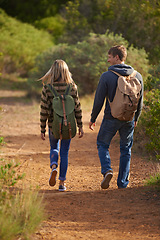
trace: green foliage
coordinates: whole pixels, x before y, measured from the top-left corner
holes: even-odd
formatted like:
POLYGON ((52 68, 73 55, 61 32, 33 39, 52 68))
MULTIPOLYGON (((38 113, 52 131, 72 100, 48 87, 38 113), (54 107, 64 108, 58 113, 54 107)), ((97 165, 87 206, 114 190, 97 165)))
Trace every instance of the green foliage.
POLYGON ((16 169, 18 166, 18 164, 17 163, 13 161, 7 162, 3 159, 0 159, 1 163, 0 168, 0 203, 5 200, 10 197, 10 194, 9 187, 14 186, 17 182, 19 180, 23 178, 24 176, 24 174, 20 175, 16 173, 16 169))
POLYGON ((149 75, 148 70, 150 67, 147 53, 146 52, 143 48, 141 49, 135 48, 132 46, 130 46, 128 50, 128 54, 126 62, 129 66, 130 65, 136 70, 141 73, 142 77, 143 77, 144 85, 146 84, 147 79, 149 75))
POLYGON ((53 16, 59 12, 63 6, 68 0, 33 0, 29 0, 25 1, 19 0, 0 0, 1 6, 10 16, 15 17, 20 20, 24 22, 33 23, 38 19, 39 20, 44 18, 53 16))
POLYGON ((150 75, 147 79, 145 86, 145 89, 151 91, 149 90, 156 89, 160 89, 160 65, 156 66, 152 66, 154 67, 149 71, 150 75))
POLYGON ((34 25, 39 29, 43 29, 44 30, 49 32, 47 33, 49 33, 53 36, 55 40, 59 40, 58 39, 62 34, 64 30, 65 25, 65 21, 64 20, 61 16, 57 14, 57 15, 53 16, 55 17, 50 17, 44 18, 38 21, 38 20, 36 21, 34 25))
POLYGON ((143 125, 145 128, 145 132, 148 137, 149 137, 149 141, 147 144, 147 149, 155 153, 157 159, 160 159, 160 140, 159 142, 160 136, 160 94, 160 90, 158 89, 154 89, 152 90, 146 94, 144 103, 145 105, 145 110, 143 113, 142 119, 143 125))
POLYGON ((156 66, 152 66, 154 67, 149 71, 150 74, 145 83, 145 87, 146 91, 145 93, 144 108, 141 119, 140 124, 140 128, 144 128, 143 129, 146 135, 145 137, 147 141, 146 140, 145 146, 146 144, 147 149, 150 153, 154 153, 157 159, 160 159, 160 140, 159 142, 160 134, 160 65, 156 66))
POLYGON ((76 1, 69 1, 66 7, 66 16, 65 14, 66 24, 65 31, 62 37, 62 42, 67 42, 71 44, 75 43, 78 41, 82 41, 85 35, 86 37, 91 30, 91 29, 88 23, 87 19, 84 15, 80 13, 79 9, 80 5, 80 1, 78 0, 74 0, 76 1))
POLYGON ((48 70, 56 59, 63 59, 67 63, 75 81, 78 85, 80 94, 84 94, 93 93, 97 87, 98 81, 102 73, 106 71, 109 64, 107 63, 108 51, 110 47, 116 44, 124 44, 128 49, 128 63, 133 65, 137 71, 141 71, 141 75, 147 76, 147 70, 148 62, 146 53, 143 49, 139 50, 132 47, 128 47, 128 42, 120 35, 114 35, 107 32, 101 35, 95 34, 90 34, 84 41, 76 43, 75 45, 60 44, 55 47, 50 51, 43 54, 37 58, 35 66, 31 74, 32 78, 37 79, 43 76, 48 70), (139 59, 139 64, 137 64, 137 59, 139 59))
MULTIPOLYGON (((4 142, 4 138, 2 137, 0 137, 0 145, 2 145, 6 142, 4 142)), ((0 108, 0 110, 1 110, 1 109, 0 108)))
POLYGON ((28 239, 29 234, 33 233, 42 220, 44 216, 44 207, 42 204, 42 198, 39 196, 37 191, 26 190, 19 192, 15 192, 15 189, 11 188, 16 184, 18 180, 23 179, 24 175, 17 174, 16 170, 18 166, 17 162, 11 161, 7 161, 1 158, 0 169, 0 227, 1 225, 0 232, 0 239, 5 240, 11 240, 17 237, 23 237, 24 239, 28 239))
POLYGON ((160 173, 156 173, 158 174, 155 174, 155 176, 151 176, 149 177, 151 178, 146 180, 146 185, 152 186, 156 186, 160 191, 160 173))
POLYGON ((3 72, 12 72, 17 70, 17 68, 22 72, 27 70, 33 67, 34 63, 35 57, 40 54, 47 49, 53 46, 52 37, 47 33, 41 30, 41 31, 36 29, 32 26, 28 24, 23 24, 13 18, 9 17, 0 9, 0 24, 1 28, 0 35, 0 50, 3 54, 3 59, 0 58, 0 65, 2 68, 3 72))
POLYGON ((42 203, 42 198, 37 194, 39 193, 31 190, 27 190, 20 192, 16 193, 16 195, 10 199, 6 199, 5 203, 4 204, 0 206, 0 226, 1 224, 0 233, 0 239, 3 240, 26 239, 30 239, 30 234, 34 232, 37 228, 41 222, 44 217, 44 207, 42 203))
MULTIPOLYGON (((150 58, 155 64, 160 58, 160 51, 159 46, 160 38, 160 34, 156 34, 160 32, 160 5, 157 0, 151 0, 153 1, 145 0, 131 0, 119 0, 117 5, 117 0, 93 0, 95 1, 89 0, 88 1, 82 0, 77 0, 74 2, 70 1, 66 7, 66 15, 67 25, 66 32, 71 35, 73 34, 73 38, 74 42, 77 41, 87 35, 87 29, 90 29, 90 32, 104 34, 108 28, 110 32, 114 32, 116 34, 122 34, 123 37, 128 40, 129 43, 139 48, 144 48, 150 54, 150 58), (83 31, 81 31, 81 38, 74 36, 75 31, 74 26, 74 20, 76 23, 75 25, 78 32, 83 22, 82 19, 84 19, 86 24, 82 25, 83 27, 83 31)), ((68 38, 69 43, 71 38, 68 38)))
POLYGON ((22 21, 30 23, 34 25, 37 20, 41 26, 45 26, 53 29, 54 27, 47 23, 47 18, 53 17, 59 14, 66 20, 66 25, 63 37, 61 37, 61 42, 75 43, 81 40, 91 32, 98 34, 104 34, 107 29, 115 34, 121 34, 131 44, 135 47, 144 48, 149 55, 151 64, 158 64, 160 57, 160 50, 159 46, 160 38, 160 16, 160 3, 156 0, 117 0, 93 0, 77 0, 73 1, 63 0, 34 0, 34 5, 32 0, 25 1, 17 0, 18 1, 10 0, 11 1, 3 0, 2 1, 1 7, 10 15, 22 21))

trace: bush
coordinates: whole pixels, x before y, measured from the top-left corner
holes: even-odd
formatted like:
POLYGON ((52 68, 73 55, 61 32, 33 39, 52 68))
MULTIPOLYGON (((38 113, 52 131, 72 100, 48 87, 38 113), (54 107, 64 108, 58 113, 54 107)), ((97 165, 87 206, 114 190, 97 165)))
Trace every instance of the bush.
POLYGON ((153 186, 155 186, 157 189, 158 190, 160 191, 160 173, 156 173, 154 176, 150 176, 150 178, 146 180, 146 185, 153 186))
POLYGON ((38 191, 26 190, 18 192, 13 188, 18 181, 24 177, 23 173, 22 175, 17 174, 16 170, 18 166, 17 162, 11 161, 7 162, 7 161, 1 158, 0 171, 0 227, 0 240, 11 240, 16 238, 14 237, 22 237, 26 239, 28 238, 29 234, 33 233, 42 220, 44 216, 44 208, 42 204, 42 198, 38 196, 38 191))
POLYGON ((147 79, 145 86, 145 89, 151 91, 149 90, 156 89, 160 89, 160 64, 157 66, 153 66, 153 68, 149 70, 150 75, 147 79))
POLYGON ((150 75, 147 79, 145 83, 145 88, 144 103, 144 107, 138 128, 139 135, 141 135, 145 134, 144 139, 145 137, 145 142, 144 144, 149 152, 153 154, 158 159, 160 159, 160 143, 158 139, 160 138, 160 126, 159 122, 160 116, 160 65, 156 66, 152 66, 154 67, 149 71, 150 75))
POLYGON ((148 137, 149 141, 147 142, 146 146, 148 150, 155 153, 157 159, 160 159, 160 140, 159 142, 160 136, 160 126, 159 122, 160 118, 160 91, 159 89, 155 89, 153 90, 152 90, 146 94, 144 103, 145 105, 145 111, 143 112, 142 119, 143 125, 145 129, 145 132, 148 137))
POLYGON ((128 59, 126 63, 132 64, 135 69, 143 74, 141 75, 147 76, 147 70, 148 62, 146 53, 143 49, 139 50, 132 47, 128 47, 128 42, 120 35, 113 35, 107 31, 106 34, 101 35, 95 34, 91 34, 84 40, 74 45, 69 46, 66 44, 60 44, 55 47, 50 51, 43 54, 36 59, 35 67, 32 71, 31 76, 32 78, 37 79, 43 76, 48 70, 56 59, 63 59, 67 63, 75 81, 78 85, 80 94, 89 94, 94 92, 97 86, 100 77, 103 72, 106 71, 108 66, 107 59, 108 55, 107 53, 110 47, 117 44, 124 44, 128 49, 128 59))
POLYGON ((0 239, 3 240, 11 240, 16 238, 14 237, 18 237, 16 239, 28 239, 29 235, 35 231, 42 220, 44 216, 43 215, 44 209, 42 205, 42 198, 39 197, 38 192, 33 191, 29 190, 29 191, 24 190, 26 191, 16 193, 14 197, 10 199, 6 199, 5 203, 0 209, 0 226, 1 224, 0 233, 0 239))
POLYGON ((59 40, 58 39, 63 33, 65 26, 65 22, 63 18, 59 15, 58 14, 53 17, 50 17, 44 18, 38 21, 38 19, 34 24, 36 28, 45 30, 46 31, 52 35, 55 40, 59 40))
POLYGON ((28 24, 22 23, 13 18, 9 17, 5 12, 0 9, 0 15, 1 13, 0 22, 1 29, 0 34, 0 50, 3 54, 3 58, 0 58, 0 67, 2 68, 2 72, 6 72, 8 73, 13 72, 17 70, 17 68, 22 72, 27 71, 33 67, 35 58, 37 56, 47 49, 53 46, 53 42, 52 38, 50 34, 41 30, 41 31, 28 24))

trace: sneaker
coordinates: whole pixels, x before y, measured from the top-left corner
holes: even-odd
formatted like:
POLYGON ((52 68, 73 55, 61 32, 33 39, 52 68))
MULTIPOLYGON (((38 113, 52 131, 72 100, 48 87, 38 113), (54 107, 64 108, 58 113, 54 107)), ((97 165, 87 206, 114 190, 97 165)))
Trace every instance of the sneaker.
POLYGON ((66 189, 65 185, 60 185, 59 187, 59 191, 66 191, 66 189))
POLYGON ((103 189, 107 189, 109 186, 109 184, 113 176, 113 172, 112 171, 108 171, 105 175, 103 181, 101 183, 101 188, 103 189))
POLYGON ((56 183, 56 179, 57 171, 54 167, 54 169, 52 169, 49 181, 49 185, 52 186, 54 186, 56 183))

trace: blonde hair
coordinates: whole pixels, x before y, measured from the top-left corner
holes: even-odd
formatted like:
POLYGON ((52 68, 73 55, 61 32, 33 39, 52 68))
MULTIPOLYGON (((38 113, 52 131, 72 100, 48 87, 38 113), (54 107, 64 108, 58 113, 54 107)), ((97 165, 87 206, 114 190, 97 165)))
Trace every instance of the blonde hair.
POLYGON ((51 67, 47 73, 41 78, 39 79, 42 80, 42 83, 46 82, 52 84, 57 81, 65 82, 68 83, 72 83, 73 81, 72 76, 67 65, 65 61, 61 60, 56 60, 51 67))

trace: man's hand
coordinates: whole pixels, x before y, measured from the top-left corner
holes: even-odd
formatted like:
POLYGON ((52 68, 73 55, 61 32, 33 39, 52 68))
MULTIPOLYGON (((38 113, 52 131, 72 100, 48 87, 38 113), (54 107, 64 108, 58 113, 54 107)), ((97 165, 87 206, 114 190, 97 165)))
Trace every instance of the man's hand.
POLYGON ((41 133, 41 139, 44 140, 45 140, 45 133, 41 133))
POLYGON ((138 126, 137 125, 137 121, 134 122, 134 127, 138 126))
POLYGON ((89 122, 89 128, 93 131, 94 130, 93 126, 95 126, 95 123, 89 122))
POLYGON ((82 138, 84 134, 83 128, 79 128, 79 138, 82 138))

